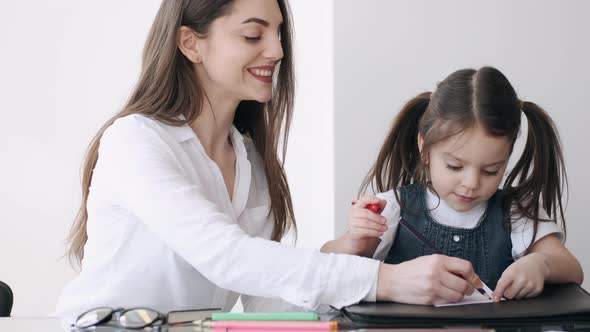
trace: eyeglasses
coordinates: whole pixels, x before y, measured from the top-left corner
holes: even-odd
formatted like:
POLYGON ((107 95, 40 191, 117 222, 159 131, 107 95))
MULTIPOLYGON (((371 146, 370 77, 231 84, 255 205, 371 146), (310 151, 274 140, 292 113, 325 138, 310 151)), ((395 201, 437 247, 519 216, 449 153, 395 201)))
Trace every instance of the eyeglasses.
POLYGON ((98 307, 83 313, 77 318, 72 327, 79 329, 84 329, 106 323, 115 320, 120 327, 131 329, 142 329, 149 326, 159 327, 159 325, 166 323, 166 317, 153 309, 145 308, 122 309, 122 308, 115 309, 108 307, 98 307))

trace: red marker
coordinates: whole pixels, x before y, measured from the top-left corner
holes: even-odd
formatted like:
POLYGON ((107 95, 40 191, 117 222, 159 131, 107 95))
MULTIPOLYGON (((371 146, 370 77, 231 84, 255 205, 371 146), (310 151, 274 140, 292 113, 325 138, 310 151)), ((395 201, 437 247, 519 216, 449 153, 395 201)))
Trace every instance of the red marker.
MULTIPOLYGON (((382 210, 381 206, 377 203, 373 203, 365 206, 365 208, 370 210, 371 211, 377 214, 381 214, 382 210)), ((355 203, 353 200, 352 205, 355 205, 355 203)))

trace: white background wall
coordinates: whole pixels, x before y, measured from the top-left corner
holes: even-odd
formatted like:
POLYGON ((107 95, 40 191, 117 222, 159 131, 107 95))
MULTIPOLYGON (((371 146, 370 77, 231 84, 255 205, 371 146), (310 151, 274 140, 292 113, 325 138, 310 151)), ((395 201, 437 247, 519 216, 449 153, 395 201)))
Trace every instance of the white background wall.
MULTIPOLYGON (((296 64, 298 68, 298 94, 286 165, 299 225, 298 246, 317 247, 343 230, 346 223, 345 214, 360 182, 374 157, 392 117, 402 104, 416 92, 431 88, 453 70, 465 66, 496 65, 506 73, 523 97, 540 103, 554 116, 562 132, 571 183, 572 196, 568 210, 570 236, 567 244, 578 255, 589 273, 590 257, 583 250, 584 235, 589 233, 582 207, 588 196, 590 184, 584 168, 588 163, 588 155, 582 144, 590 138, 584 127, 589 118, 583 110, 590 72, 587 36, 590 26, 581 19, 590 7, 583 1, 523 1, 514 4, 506 0, 472 3, 468 1, 417 1, 291 0, 296 26, 296 64)), ((143 43, 160 0, 141 0, 86 2, 71 0, 33 0, 24 2, 0 1, 0 154, 0 279, 10 284, 15 292, 14 316, 36 316, 51 313, 61 287, 75 275, 62 257, 65 247, 63 241, 79 203, 79 169, 87 143, 104 120, 121 108, 137 79, 143 43)))
POLYGON ((137 77, 144 39, 159 4, 157 0, 114 1, 37 0, 33 1, 0 1, 0 111, 2 115, 0 126, 0 150, 2 154, 0 177, 0 278, 11 286, 15 294, 13 315, 19 316, 46 315, 54 309, 57 297, 64 285, 74 274, 62 256, 65 249, 64 241, 80 200, 79 178, 82 157, 89 141, 104 120, 121 108, 137 77))

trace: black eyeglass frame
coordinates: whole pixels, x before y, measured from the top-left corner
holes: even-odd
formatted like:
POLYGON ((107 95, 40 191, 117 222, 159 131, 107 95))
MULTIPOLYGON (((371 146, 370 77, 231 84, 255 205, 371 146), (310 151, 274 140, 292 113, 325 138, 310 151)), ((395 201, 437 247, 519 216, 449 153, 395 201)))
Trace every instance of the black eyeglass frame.
POLYGON ((78 316, 72 326, 77 329, 81 329, 81 330, 106 324, 112 321, 116 322, 117 326, 127 329, 143 329, 149 326, 159 327, 161 325, 166 324, 166 316, 162 314, 156 310, 150 308, 142 307, 128 308, 130 309, 119 308, 115 309, 110 307, 96 307, 84 312, 78 316), (136 326, 127 326, 121 323, 120 318, 130 311, 136 311, 138 310, 143 310, 150 311, 156 313, 156 317, 150 322, 146 322, 145 324, 136 326), (111 311, 105 317, 91 324, 84 325, 82 326, 78 326, 77 322, 84 316, 94 311, 100 310, 102 309, 106 309, 111 311), (158 324, 154 324, 158 322, 158 324))

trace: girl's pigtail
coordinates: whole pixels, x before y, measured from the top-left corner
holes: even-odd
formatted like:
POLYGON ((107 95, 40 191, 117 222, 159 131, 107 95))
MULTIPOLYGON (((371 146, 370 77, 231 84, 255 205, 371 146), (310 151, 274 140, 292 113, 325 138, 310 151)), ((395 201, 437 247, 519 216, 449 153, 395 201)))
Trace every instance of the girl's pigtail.
POLYGON ((539 222, 551 221, 556 223, 559 218, 565 235, 566 230, 565 226, 564 209, 562 203, 562 194, 567 191, 567 178, 560 140, 555 124, 542 108, 531 102, 521 102, 521 108, 528 121, 528 132, 524 150, 516 165, 507 177, 505 187, 510 198, 517 206, 519 216, 533 220, 534 226, 533 241, 536 236, 539 222), (538 214, 541 207, 545 210, 550 220, 541 219, 538 214))
MULTIPOLYGON (((383 144, 376 160, 371 169, 363 181, 359 191, 359 196, 364 194, 370 186, 373 192, 384 192, 397 187, 419 181, 425 180, 425 173, 418 168, 421 158, 417 140, 418 136, 420 119, 428 107, 430 100, 431 92, 425 92, 415 97, 405 104, 402 109, 395 118, 394 122, 383 144)), ((394 191, 398 202, 397 191, 394 191)))

